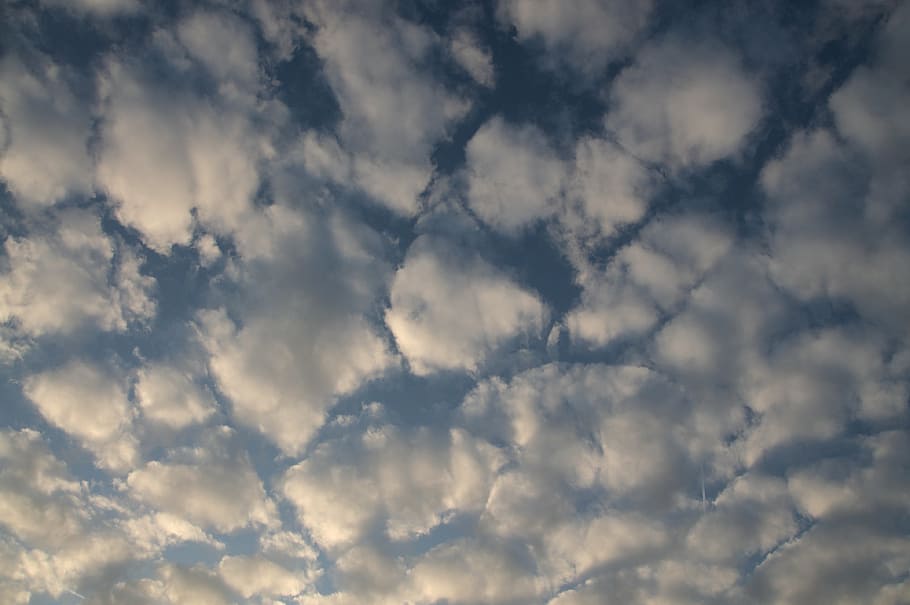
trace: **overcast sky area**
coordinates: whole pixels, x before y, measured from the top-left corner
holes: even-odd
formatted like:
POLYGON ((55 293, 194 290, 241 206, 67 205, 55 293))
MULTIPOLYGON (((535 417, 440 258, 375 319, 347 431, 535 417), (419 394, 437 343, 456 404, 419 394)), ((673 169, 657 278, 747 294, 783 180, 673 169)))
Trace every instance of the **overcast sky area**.
POLYGON ((210 0, 6 0, 0 8, 0 605, 771 605, 910 605, 910 3, 882 0, 471 0, 210 0))

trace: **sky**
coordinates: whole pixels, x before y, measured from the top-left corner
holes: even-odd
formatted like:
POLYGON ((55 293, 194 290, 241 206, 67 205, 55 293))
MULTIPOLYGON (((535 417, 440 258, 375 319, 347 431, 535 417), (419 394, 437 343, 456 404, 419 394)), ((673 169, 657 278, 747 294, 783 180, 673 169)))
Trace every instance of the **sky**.
POLYGON ((0 605, 294 605, 825 605, 910 603, 910 38, 910 3, 884 0, 731 0, 399 0, 7 0, 0 16, 0 605))

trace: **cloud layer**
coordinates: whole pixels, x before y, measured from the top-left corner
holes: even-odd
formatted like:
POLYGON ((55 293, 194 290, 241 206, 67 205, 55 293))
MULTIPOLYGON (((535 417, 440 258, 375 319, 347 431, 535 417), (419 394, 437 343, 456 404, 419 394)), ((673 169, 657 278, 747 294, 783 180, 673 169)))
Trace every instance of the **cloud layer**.
POLYGON ((0 26, 0 400, 0 603, 339 605, 847 604, 897 605, 909 602, 910 310, 908 197, 910 8, 906 3, 708 4, 583 0, 569 10, 561 2, 504 0, 487 3, 293 2, 175 3, 167 9, 129 0, 16 2, 0 26))

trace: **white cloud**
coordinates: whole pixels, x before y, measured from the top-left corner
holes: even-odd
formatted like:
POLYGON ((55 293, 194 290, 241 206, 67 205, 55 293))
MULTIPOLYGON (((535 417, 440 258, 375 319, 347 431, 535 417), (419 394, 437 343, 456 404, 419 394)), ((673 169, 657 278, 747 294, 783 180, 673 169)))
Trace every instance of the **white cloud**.
POLYGON ((614 144, 603 139, 583 138, 577 143, 575 151, 575 169, 570 182, 570 195, 581 201, 585 216, 595 220, 598 224, 603 235, 610 235, 623 224, 633 223, 642 218, 647 208, 648 198, 654 188, 653 178, 641 162, 624 152, 614 144))
POLYGON ((547 551, 549 571, 561 580, 572 580, 590 575, 594 570, 613 564, 632 566, 638 562, 661 557, 668 549, 671 538, 669 528, 659 522, 635 513, 623 513, 609 512, 591 519, 587 518, 570 521, 550 530, 544 535, 547 551))
POLYGON ((910 542, 905 535, 875 528, 843 524, 817 524, 798 539, 784 545, 767 558, 756 570, 748 585, 749 592, 760 602, 771 602, 783 605, 807 605, 865 603, 897 604, 905 600, 909 589, 905 573, 910 555, 910 542))
POLYGON ((692 414, 692 405, 675 386, 646 368, 596 365, 561 366, 552 364, 524 372, 507 383, 497 379, 482 383, 465 399, 461 411, 466 425, 494 442, 504 444, 510 460, 491 488, 482 518, 483 530, 530 546, 539 576, 538 581, 552 588, 576 581, 605 566, 632 567, 667 556, 674 528, 664 525, 665 510, 684 508, 698 481, 698 472, 691 458, 715 437, 697 424, 692 414))
POLYGON ((0 134, 3 150, 0 160, 0 176, 8 185, 20 203, 25 207, 49 205, 69 195, 91 193, 94 166, 87 148, 91 127, 91 114, 87 103, 80 101, 72 91, 70 81, 73 77, 68 70, 45 59, 34 61, 31 70, 12 54, 7 54, 0 66, 0 134))
POLYGON ((386 313, 386 321, 394 336, 399 349, 408 360, 414 373, 421 375, 442 369, 462 369, 473 371, 493 352, 509 339, 521 334, 536 335, 543 331, 547 309, 537 295, 527 290, 483 260, 477 257, 457 260, 459 253, 444 243, 424 237, 413 242, 403 265, 396 274, 391 285, 391 306, 386 313))
POLYGON ((155 313, 155 303, 149 296, 155 282, 154 278, 141 274, 138 260, 130 250, 102 232, 99 218, 90 213, 81 211, 68 211, 60 215, 54 232, 39 231, 28 237, 9 237, 5 243, 6 256, 4 276, 0 283, 0 321, 13 321, 16 332, 27 337, 37 337, 47 334, 67 334, 93 324, 105 331, 125 331, 131 323, 149 320, 155 313))
POLYGON ((135 397, 145 419, 176 429, 183 428, 192 424, 203 422, 215 412, 216 404, 212 395, 208 388, 197 383, 197 379, 193 374, 174 366, 163 363, 152 363, 138 370, 135 388, 135 397))
POLYGON ((61 8, 77 12, 85 13, 101 17, 109 17, 137 12, 142 8, 142 4, 137 0, 41 0, 42 4, 60 9, 61 8))
POLYGON ((883 322, 889 330, 906 333, 910 285, 894 278, 910 260, 910 252, 902 222, 906 197, 910 189, 905 170, 910 133, 900 116, 910 97, 905 54, 910 11, 901 6, 887 20, 876 43, 869 64, 856 69, 844 85, 831 96, 830 105, 837 133, 824 129, 796 134, 783 156, 765 166, 761 181, 770 198, 768 212, 773 249, 771 267, 776 280, 805 301, 824 296, 849 300, 861 315, 876 323, 883 322))
POLYGON ((122 524, 122 529, 129 537, 132 543, 139 549, 150 552, 158 552, 168 545, 186 542, 194 542, 202 544, 207 544, 218 549, 223 549, 225 545, 216 540, 200 528, 185 519, 173 514, 160 512, 143 516, 126 519, 122 524))
POLYGON ((215 238, 210 234, 203 234, 196 242, 195 246, 198 252, 200 260, 200 264, 204 267, 209 267, 218 261, 222 256, 222 251, 215 238))
POLYGON ((165 564, 159 571, 160 583, 163 587, 163 592, 169 603, 192 603, 202 605, 231 605, 235 600, 231 592, 217 573, 200 565, 185 567, 172 564, 165 564))
POLYGON ((11 52, 0 64, 5 146, 0 170, 14 212, 0 221, 0 349, 12 402, 7 422, 49 426, 48 433, 0 428, 0 602, 77 600, 98 605, 298 603, 302 605, 899 603, 908 601, 907 9, 904 5, 872 27, 874 13, 818 6, 822 26, 744 3, 721 15, 711 7, 650 21, 651 2, 580 0, 568 12, 558 2, 503 1, 443 11, 409 5, 312 0, 216 4, 179 15, 98 19, 123 14, 74 3, 62 15, 23 5, 15 10, 11 52), (503 70, 535 60, 528 89, 554 91, 554 109, 580 138, 505 121, 524 100, 501 88, 526 74, 503 70), (754 74, 775 82, 767 107, 788 108, 768 122, 789 125, 791 100, 816 106, 813 132, 759 130, 765 92, 754 74), (466 143, 466 168, 434 175, 433 153, 439 146, 446 172, 464 133, 456 125, 477 95, 470 121, 498 112, 466 143), (806 70, 844 73, 830 100, 790 99, 806 70), (343 114, 330 125, 299 73, 322 69, 343 114), (764 167, 757 192, 748 181, 761 166, 741 166, 754 137, 758 152, 785 135, 780 155, 764 167), (48 25, 90 29, 91 46, 71 54, 48 25), (164 255, 150 254, 163 299, 156 321, 155 280, 141 272, 134 236, 164 255), (716 40, 681 35, 728 24, 745 60, 716 40), (841 51, 860 58, 865 31, 878 35, 862 67, 839 72, 841 51), (606 132, 598 133, 591 82, 612 78, 602 96, 606 132), (568 258, 577 289, 550 273, 556 254, 568 258), (781 43, 771 64, 754 47, 771 40, 781 43), (714 199, 743 186, 744 201, 714 199), (319 128, 297 132, 294 115, 319 128), (392 212, 363 205, 365 193, 392 212), (119 43, 125 29, 148 34, 119 43))
POLYGON ((240 252, 248 261, 239 267, 239 282, 251 293, 237 315, 241 325, 235 325, 224 310, 200 312, 198 324, 202 340, 210 355, 209 365, 219 388, 231 401, 235 419, 262 432, 290 456, 299 453, 324 421, 325 414, 337 397, 350 392, 395 363, 385 342, 364 316, 389 272, 377 234, 337 215, 321 218, 317 214, 307 215, 274 205, 256 220, 247 224, 238 236, 240 252))
POLYGON ((687 294, 723 256, 730 248, 732 241, 725 228, 708 216, 688 215, 668 215, 655 220, 645 228, 638 239, 618 252, 603 271, 596 268, 581 266, 577 280, 583 288, 580 305, 567 315, 565 321, 573 339, 595 347, 605 346, 616 339, 642 335, 655 326, 662 314, 670 313, 685 300, 687 294))
POLYGON ((12 535, 27 543, 43 547, 57 546, 82 531, 84 519, 78 507, 79 483, 70 476, 65 467, 48 449, 38 432, 30 429, 16 431, 5 429, 0 432, 0 458, 2 465, 0 472, 0 524, 12 535))
MULTIPOLYGON (((262 150, 261 136, 254 133, 243 111, 196 97, 182 90, 166 90, 149 82, 137 66, 111 61, 101 78, 102 118, 100 154, 97 172, 99 186, 111 197, 119 220, 140 231, 146 244, 166 254, 172 244, 190 244, 194 224, 192 210, 196 209, 200 223, 219 233, 230 233, 249 209, 259 181, 258 164, 262 150)), ((208 53, 215 52, 206 45, 205 61, 215 60, 208 53)))
POLYGON ((556 211, 565 185, 566 167, 551 148, 541 132, 532 126, 514 126, 495 116, 480 128, 468 143, 466 151, 466 166, 470 205, 480 218, 495 228, 512 233, 556 211))
POLYGON ((432 49, 441 43, 431 31, 370 5, 319 1, 305 5, 305 17, 318 28, 310 41, 324 61, 327 76, 338 99, 343 115, 339 133, 344 147, 352 156, 354 180, 365 191, 396 212, 412 215, 417 209, 417 195, 427 186, 432 170, 430 155, 433 145, 447 135, 452 125, 467 109, 467 103, 447 91, 424 63, 432 49))
POLYGON ((715 268, 709 277, 698 284, 686 301, 682 311, 665 324, 655 338, 655 357, 662 365, 694 387, 700 384, 716 391, 725 389, 737 383, 751 365, 761 358, 765 339, 769 337, 772 329, 780 324, 785 314, 784 302, 768 277, 766 269, 760 260, 740 250, 727 256, 715 268))
POLYGON ((310 570, 289 570, 274 562, 261 556, 226 556, 219 562, 218 570, 225 583, 245 598, 256 596, 283 597, 292 597, 301 593, 314 578, 310 570))
POLYGON ((823 460, 792 472, 788 478, 789 489, 801 511, 815 519, 833 523, 843 520, 862 518, 872 521, 894 512, 902 510, 907 493, 907 487, 901 471, 902 462, 910 452, 910 442, 906 432, 897 430, 884 432, 858 440, 864 455, 848 461, 836 459, 823 460))
POLYGON ((606 127, 615 132, 622 146, 636 156, 652 161, 665 163, 675 169, 684 169, 706 164, 735 154, 743 144, 748 133, 755 127, 762 113, 761 89, 755 77, 747 73, 732 50, 706 42, 693 43, 687 39, 669 37, 643 49, 632 66, 621 73, 611 88, 610 97, 613 107, 606 116, 606 127))
POLYGON ((501 603, 528 602, 534 598, 539 590, 531 571, 523 566, 523 561, 501 544, 494 543, 488 544, 467 540, 444 544, 432 550, 416 564, 409 574, 409 579, 413 587, 413 596, 418 602, 501 603))
POLYGON ((211 12, 199 11, 181 21, 177 26, 177 37, 192 57, 204 66, 218 83, 222 95, 227 98, 240 94, 248 94, 255 91, 258 86, 259 69, 256 45, 253 35, 246 23, 228 12, 211 12))
POLYGON ((795 535, 798 529, 794 506, 785 481, 773 477, 751 474, 747 474, 737 478, 724 489, 710 505, 710 511, 701 517, 691 530, 687 538, 689 553, 702 560, 734 563, 756 553, 764 555, 795 535))
POLYGON ((100 367, 81 361, 71 361, 64 366, 29 376, 25 381, 23 391, 47 421, 77 438, 88 449, 94 454, 100 467, 124 473, 136 464, 138 456, 136 438, 131 434, 133 414, 123 380, 100 367))
POLYGON ((495 71, 491 52, 480 44, 477 39, 470 31, 462 29, 454 33, 449 42, 449 51, 457 63, 480 85, 486 87, 493 87, 495 83, 495 71))
POLYGON ((194 449, 172 451, 166 460, 149 462, 129 474, 126 482, 132 495, 137 499, 159 510, 185 519, 194 524, 224 532, 230 532, 252 525, 269 525, 275 522, 275 504, 267 497, 261 482, 247 455, 235 441, 229 428, 220 427, 207 432, 194 449))
POLYGON ((781 159, 768 165, 763 174, 763 184, 772 197, 768 213, 774 250, 770 265, 776 280, 801 298, 807 300, 822 296, 846 298, 855 303, 863 314, 887 323, 894 329, 902 330, 905 325, 907 303, 910 299, 910 286, 892 278, 910 259, 910 251, 893 219, 899 207, 896 199, 866 197, 859 190, 863 181, 850 150, 839 146, 829 132, 819 131, 795 137, 790 147, 781 159))
POLYGON ((612 61, 621 57, 647 23, 652 7, 652 0, 584 0, 574 3, 570 11, 558 0, 503 0, 498 3, 497 16, 500 21, 516 25, 519 39, 526 41, 541 37, 549 54, 544 56, 544 61, 557 57, 573 66, 579 73, 596 76, 612 61))
POLYGON ((392 540, 405 540, 424 534, 447 520, 449 515, 478 511, 485 503, 493 473, 502 461, 492 446, 475 440, 462 431, 454 429, 447 434, 437 434, 427 429, 408 430, 389 425, 377 425, 318 445, 306 459, 288 470, 282 481, 282 492, 297 508, 301 520, 321 546, 332 549, 361 543, 370 527, 378 524, 392 540))
POLYGON ((748 376, 744 377, 743 392, 749 404, 758 415, 757 424, 746 436, 744 455, 747 464, 752 464, 772 448, 808 439, 827 439, 838 435, 853 417, 873 421, 905 416, 910 386, 902 369, 896 372, 888 364, 885 343, 866 335, 847 330, 829 329, 792 338, 789 342, 781 343, 767 360, 751 364, 748 376))

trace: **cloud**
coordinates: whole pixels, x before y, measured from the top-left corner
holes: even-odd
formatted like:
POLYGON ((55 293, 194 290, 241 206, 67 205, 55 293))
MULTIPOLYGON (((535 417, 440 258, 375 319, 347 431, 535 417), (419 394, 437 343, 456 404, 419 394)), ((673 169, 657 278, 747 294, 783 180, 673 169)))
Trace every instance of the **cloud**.
POLYGON ((449 40, 449 51, 456 62, 481 86, 492 88, 495 83, 495 69, 490 51, 482 46, 474 35, 468 29, 462 29, 455 32, 449 40))
POLYGON ((755 77, 747 73, 733 50, 705 41, 693 43, 683 38, 671 36, 658 41, 641 50, 632 66, 622 72, 612 86, 609 94, 612 107, 606 118, 606 128, 613 132, 626 150, 639 158, 668 165, 675 170, 689 169, 735 155, 744 144, 747 136, 756 126, 762 114, 762 89, 755 77))
POLYGON ((27 543, 43 547, 58 546, 82 530, 84 519, 76 505, 81 490, 79 482, 70 476, 65 466, 49 451, 39 432, 29 429, 15 431, 7 429, 0 432, 0 457, 3 461, 3 467, 0 471, 0 523, 10 534, 27 543))
POLYGON ((156 279, 140 272, 140 261, 130 249, 103 233, 98 217, 89 212, 72 210, 61 213, 53 227, 36 230, 31 236, 9 237, 5 243, 4 279, 0 281, 0 320, 12 323, 15 332, 28 339, 51 334, 65 335, 92 325, 106 331, 126 331, 131 324, 140 324, 154 317, 156 305, 150 295, 156 279))
POLYGON ((452 9, 437 3, 253 2, 154 12, 111 1, 16 7, 0 69, 3 149, 0 170, 0 365, 4 421, 0 436, 0 602, 76 601, 101 605, 202 603, 591 605, 614 601, 631 604, 904 603, 910 593, 906 520, 910 351, 907 346, 907 159, 907 6, 767 3, 677 10, 617 0, 578 0, 571 12, 551 1, 502 0, 452 9), (541 102, 561 116, 562 131, 526 108, 541 102))
POLYGON ((172 451, 166 459, 150 461, 130 473, 126 482, 132 495, 137 499, 162 512, 174 515, 195 524, 221 532, 231 532, 252 525, 269 525, 274 523, 276 512, 274 503, 266 496, 261 482, 247 455, 232 435, 233 431, 226 427, 218 427, 207 432, 200 441, 198 447, 172 451))
POLYGON ((720 389, 727 388, 747 372, 749 366, 760 359, 764 344, 786 316, 787 307, 769 278, 761 260, 740 250, 727 256, 715 269, 710 277, 702 281, 691 293, 682 310, 663 326, 654 339, 655 357, 664 367, 685 378, 686 382, 693 385, 701 383, 720 389))
POLYGON ((24 382, 23 391, 47 421, 78 439, 82 445, 93 453, 99 466, 118 472, 125 472, 134 466, 138 459, 138 444, 132 432, 133 413, 123 379, 97 365, 75 360, 57 368, 29 376, 24 382))
POLYGON ((191 73, 195 60, 219 82, 218 95, 208 98, 180 87, 169 88, 156 81, 153 70, 136 60, 110 59, 100 77, 102 123, 97 172, 98 185, 112 199, 118 219, 139 231, 147 245, 165 254, 173 244, 189 245, 196 221, 218 233, 231 233, 251 207, 253 195, 259 184, 259 164, 269 136, 267 131, 253 131, 249 113, 255 108, 258 62, 250 32, 238 20, 219 14, 195 13, 178 27, 178 43, 165 33, 156 38, 162 58, 174 71, 191 73))
POLYGON ((390 367, 395 361, 387 346, 365 316, 389 272, 377 234, 339 215, 321 217, 317 214, 307 215, 279 206, 272 206, 255 222, 248 223, 239 235, 240 252, 248 261, 240 267, 239 281, 251 294, 238 311, 239 326, 221 309, 200 312, 197 323, 201 339, 210 356, 209 364, 220 391, 232 401, 231 412, 238 421, 260 431, 290 456, 300 452, 324 421, 326 412, 338 397, 352 391, 390 367))
POLYGON ((519 39, 525 42, 540 38, 548 51, 541 59, 554 63, 565 62, 582 74, 596 77, 612 61, 621 58, 647 23, 652 9, 652 2, 648 0, 639 2, 623 0, 585 0, 576 3, 571 11, 566 11, 558 0, 503 0, 497 4, 497 17, 502 23, 515 25, 519 39))
POLYGON ((432 170, 429 156, 435 143, 447 135, 455 121, 466 112, 468 103, 451 93, 434 76, 427 63, 430 54, 441 42, 431 31, 372 5, 317 1, 305 6, 304 16, 318 27, 310 41, 323 60, 326 74, 341 107, 343 118, 339 128, 339 135, 345 149, 350 152, 355 182, 378 201, 396 212, 411 215, 417 210, 417 197, 428 183, 432 170))
POLYGON ((170 603, 185 603, 190 602, 202 605, 229 605, 234 601, 232 593, 226 586, 216 572, 199 565, 189 567, 167 564, 161 567, 159 574, 164 595, 170 603))
POLYGON ((142 9, 142 5, 136 0, 76 0, 72 1, 56 0, 41 0, 41 4, 59 9, 64 9, 79 13, 88 14, 99 17, 110 17, 138 12, 142 9))
POLYGON ((542 333, 547 315, 547 308, 537 295, 523 287, 479 257, 455 260, 459 253, 443 242, 424 236, 412 244, 403 264, 391 282, 391 306, 386 313, 386 321, 394 336, 399 349, 407 359, 413 372, 421 376, 437 370, 460 369, 474 371, 503 344, 523 333, 531 336, 542 333))
POLYGON ((197 378, 176 366, 163 363, 152 363, 138 370, 135 391, 135 397, 145 419, 176 429, 202 422, 212 416, 216 406, 213 396, 206 386, 197 384, 197 378))
POLYGON ((321 546, 330 549, 349 547, 365 540, 372 527, 377 526, 392 540, 406 540, 425 534, 454 515, 475 512, 484 506, 494 470, 501 461, 496 449, 456 429, 439 434, 428 429, 408 429, 385 424, 377 424, 319 444, 307 458, 289 469, 282 480, 281 489, 286 498, 296 506, 301 521, 321 546))
POLYGON ((514 126, 497 117, 482 126, 468 143, 466 150, 466 166, 470 205, 480 218, 492 226, 509 233, 518 232, 524 227, 555 212, 565 183, 565 168, 540 131, 532 125, 514 126))
POLYGON ((292 597, 302 592, 307 585, 313 578, 311 574, 306 571, 289 570, 274 562, 260 556, 229 556, 224 558, 219 562, 218 570, 226 584, 247 599, 253 596, 284 597, 292 597))
POLYGON ((780 603, 784 605, 863 602, 874 603, 899 603, 906 598, 908 587, 905 577, 897 570, 905 568, 910 546, 906 536, 865 527, 820 524, 814 526, 800 538, 783 546, 760 565, 748 587, 757 601, 780 603))
POLYGON ((610 236, 621 226, 641 220, 646 211, 650 195, 655 188, 654 178, 640 162, 609 141, 586 136, 578 141, 575 151, 575 168, 570 181, 570 199, 577 199, 583 207, 585 218, 594 220, 603 235, 610 236))
POLYGON ((229 100, 233 95, 244 94, 257 89, 260 70, 254 37, 246 23, 227 12, 205 12, 201 11, 192 14, 177 24, 177 37, 190 56, 204 66, 218 84, 220 93, 229 100))
POLYGON ((689 292, 723 256, 731 246, 731 238, 724 227, 708 216, 690 215, 666 215, 651 223, 643 230, 639 238, 618 252, 603 271, 595 267, 582 266, 577 280, 583 288, 580 305, 566 315, 565 322, 574 341, 590 346, 603 347, 618 339, 644 335, 655 326, 662 316, 673 312, 684 301, 689 292))
POLYGON ((856 69, 846 83, 832 95, 829 103, 834 119, 834 130, 823 128, 795 134, 783 155, 767 165, 762 174, 762 184, 769 197, 768 215, 773 247, 772 270, 777 281, 804 301, 821 297, 848 300, 861 314, 875 323, 883 322, 890 330, 905 331, 910 290, 905 283, 891 280, 910 257, 902 221, 903 202, 910 188, 903 170, 909 133, 897 116, 910 94, 906 81, 906 67, 901 59, 908 32, 908 11, 905 7, 895 10, 884 25, 869 63, 856 69))
POLYGON ((446 601, 460 603, 480 602, 487 603, 509 603, 526 602, 534 597, 538 589, 532 576, 522 564, 521 559, 507 549, 504 544, 478 542, 465 540, 439 546, 428 553, 409 573, 416 599, 427 602, 446 601))
POLYGON ((30 61, 31 67, 13 54, 7 54, 0 66, 0 141, 3 147, 0 159, 0 176, 7 184, 22 206, 27 208, 47 206, 70 195, 91 193, 93 185, 93 165, 88 148, 92 117, 89 106, 73 92, 71 82, 76 77, 70 71, 41 56, 30 61))
POLYGON ((745 474, 736 478, 712 501, 710 511, 699 519, 687 537, 689 553, 704 561, 711 561, 732 564, 741 564, 749 555, 768 553, 797 534, 798 530, 796 511, 785 481, 778 478, 756 474, 745 474))

